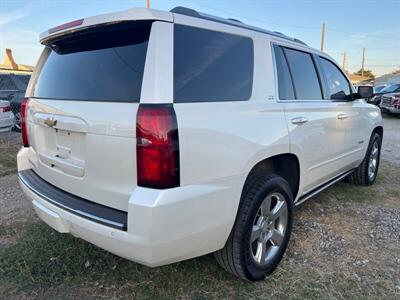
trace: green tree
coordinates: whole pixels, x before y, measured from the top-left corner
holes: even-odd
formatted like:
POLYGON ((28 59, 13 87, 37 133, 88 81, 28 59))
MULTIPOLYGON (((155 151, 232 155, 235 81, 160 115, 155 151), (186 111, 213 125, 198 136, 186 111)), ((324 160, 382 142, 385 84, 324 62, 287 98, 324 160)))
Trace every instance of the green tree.
MULTIPOLYGON (((372 70, 364 70, 363 75, 366 77, 373 79, 375 78, 375 76, 372 72, 372 70)), ((362 74, 362 69, 360 69, 360 70, 354 73, 354 75, 358 75, 361 76, 362 74)))

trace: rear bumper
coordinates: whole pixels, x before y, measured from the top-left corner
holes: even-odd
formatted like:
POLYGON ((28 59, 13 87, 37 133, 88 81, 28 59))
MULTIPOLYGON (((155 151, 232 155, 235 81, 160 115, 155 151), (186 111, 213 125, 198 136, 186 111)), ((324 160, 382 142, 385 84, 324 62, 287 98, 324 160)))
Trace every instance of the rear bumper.
MULTIPOLYGON (((62 233, 70 233, 119 256, 153 267, 191 258, 215 251, 223 247, 228 237, 236 216, 233 212, 236 208, 233 200, 234 196, 232 189, 226 186, 238 186, 223 181, 217 185, 194 185, 164 190, 159 190, 137 187, 133 191, 129 201, 127 216, 127 226, 126 231, 114 228, 100 223, 55 204, 51 199, 52 195, 44 192, 38 193, 20 177, 20 185, 27 196, 31 201, 38 216, 45 222, 56 230, 62 233)), ((20 172, 27 167, 31 159, 27 158, 31 152, 30 148, 23 148, 18 155, 18 166, 20 172)))
POLYGON ((89 201, 64 191, 52 185, 44 180, 31 170, 25 170, 18 173, 19 179, 24 185, 27 188, 38 196, 46 201, 71 213, 93 221, 94 222, 108 226, 117 229, 125 231, 127 230, 127 212, 122 211, 89 201))

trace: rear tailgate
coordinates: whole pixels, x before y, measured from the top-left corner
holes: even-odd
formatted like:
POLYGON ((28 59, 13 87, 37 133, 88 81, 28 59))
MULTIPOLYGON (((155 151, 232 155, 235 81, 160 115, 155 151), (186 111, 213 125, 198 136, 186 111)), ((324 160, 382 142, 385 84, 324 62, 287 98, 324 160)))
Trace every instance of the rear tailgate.
POLYGON ((88 200, 121 210, 127 211, 129 197, 136 184, 136 155, 135 151, 136 115, 139 104, 148 43, 152 21, 130 21, 97 27, 49 40, 37 66, 30 93, 27 116, 29 143, 37 154, 37 166, 33 169, 41 178, 63 190, 88 200))

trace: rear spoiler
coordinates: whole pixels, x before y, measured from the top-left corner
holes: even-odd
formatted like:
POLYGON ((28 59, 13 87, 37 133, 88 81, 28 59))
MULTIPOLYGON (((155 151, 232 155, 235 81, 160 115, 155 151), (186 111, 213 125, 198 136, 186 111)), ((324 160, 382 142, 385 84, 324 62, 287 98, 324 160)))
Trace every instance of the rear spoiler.
POLYGON ((173 15, 171 12, 142 8, 135 8, 127 10, 113 13, 109 13, 100 15, 77 20, 60 25, 52 28, 44 32, 40 36, 40 43, 45 44, 48 40, 65 34, 70 33, 91 27, 97 26, 97 25, 113 23, 124 21, 143 20, 157 20, 169 22, 173 22, 173 15))

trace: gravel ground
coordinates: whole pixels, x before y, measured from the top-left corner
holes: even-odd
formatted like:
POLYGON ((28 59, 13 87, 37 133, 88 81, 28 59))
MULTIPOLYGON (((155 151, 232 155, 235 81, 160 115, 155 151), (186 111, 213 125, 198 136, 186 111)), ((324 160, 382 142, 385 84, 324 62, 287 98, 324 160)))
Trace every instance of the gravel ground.
POLYGON ((387 161, 394 164, 395 166, 400 167, 400 117, 396 116, 384 115, 384 134, 383 145, 382 158, 387 161))
MULTIPOLYGON (((14 222, 22 221, 28 219, 32 214, 31 204, 25 198, 19 186, 17 176, 14 172, 15 166, 13 166, 12 174, 5 176, 0 176, 0 226, 8 225, 14 222)), ((11 132, 0 137, 1 143, 1 151, 5 151, 16 152, 18 148, 19 148, 21 138, 19 133, 15 132, 11 132), (6 136, 7 140, 4 140, 6 136)), ((12 155, 16 157, 16 153, 12 155)), ((11 163, 15 164, 15 160, 11 163)))
POLYGON ((19 221, 28 219, 31 215, 32 210, 32 206, 30 202, 28 202, 19 186, 17 177, 16 173, 11 175, 0 177, 0 200, 0 226, 4 225, 8 225, 14 222, 19 222, 19 221))

